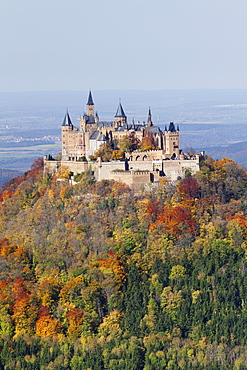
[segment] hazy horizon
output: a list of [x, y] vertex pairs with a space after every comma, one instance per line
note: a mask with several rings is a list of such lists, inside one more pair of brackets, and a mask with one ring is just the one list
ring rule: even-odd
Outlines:
[[246, 20], [247, 8], [247, 0], [189, 0], [185, 2], [181, 0], [172, 1], [166, 0], [126, 0], [120, 3], [113, 0], [92, 0], [87, 2], [62, 0], [58, 1], [38, 0], [23, 0], [20, 5], [18, 0], [2, 0], [0, 18], [0, 43], [2, 52], [0, 61], [1, 79], [0, 91], [71, 91], [91, 88], [95, 91], [114, 90], [156, 89], [247, 88], [247, 76], [246, 72], [247, 58], [247, 24]]

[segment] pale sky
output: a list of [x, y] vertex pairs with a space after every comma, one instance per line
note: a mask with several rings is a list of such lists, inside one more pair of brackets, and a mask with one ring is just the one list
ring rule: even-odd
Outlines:
[[168, 89], [217, 88], [247, 88], [247, 0], [79, 0], [0, 0], [0, 45], [1, 49], [0, 66], [0, 91], [85, 90], [102, 90], [115, 89], [119, 90], [140, 89], [151, 90]]

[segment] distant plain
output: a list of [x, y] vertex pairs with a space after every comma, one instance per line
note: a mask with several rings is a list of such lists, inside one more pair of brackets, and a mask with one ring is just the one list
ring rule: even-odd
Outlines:
[[[133, 121], [146, 121], [149, 106], [152, 112], [153, 123], [163, 129], [172, 121], [180, 128], [180, 146], [184, 151], [192, 148], [196, 151], [203, 151], [217, 159], [228, 157], [242, 165], [247, 167], [247, 89], [241, 90], [218, 90], [202, 89], [200, 90], [166, 90], [150, 91], [146, 90], [114, 91], [92, 91], [95, 105], [95, 109], [98, 113], [100, 120], [113, 120], [120, 98], [129, 123]], [[32, 92], [0, 93], [0, 169], [17, 170], [23, 172], [29, 169], [35, 159], [46, 154], [57, 155], [61, 150], [60, 133], [64, 115], [68, 108], [74, 126], [79, 126], [79, 117], [84, 114], [88, 91], [76, 91], [50, 92]]]

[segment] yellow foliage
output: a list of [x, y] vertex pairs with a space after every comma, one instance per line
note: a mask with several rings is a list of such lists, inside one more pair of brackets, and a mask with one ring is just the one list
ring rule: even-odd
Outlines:
[[68, 179], [70, 177], [71, 173], [71, 172], [68, 167], [61, 165], [63, 166], [60, 166], [56, 174], [56, 177], [60, 179]]

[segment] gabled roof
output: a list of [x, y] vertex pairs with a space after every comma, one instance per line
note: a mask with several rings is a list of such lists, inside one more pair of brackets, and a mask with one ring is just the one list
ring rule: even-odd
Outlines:
[[73, 126], [72, 122], [69, 115], [68, 110], [66, 112], [62, 126]]
[[106, 139], [105, 135], [103, 135], [100, 131], [96, 130], [94, 131], [93, 132], [90, 137], [89, 140], [105, 141], [106, 141]]
[[123, 108], [121, 104], [121, 102], [119, 102], [119, 104], [115, 117], [122, 117], [126, 118], [126, 116], [124, 112]]
[[93, 102], [91, 90], [90, 89], [89, 93], [87, 105], [94, 105], [94, 102]]

